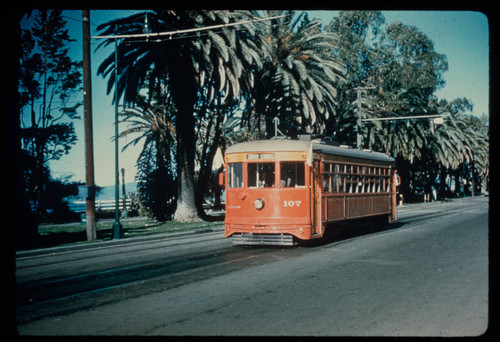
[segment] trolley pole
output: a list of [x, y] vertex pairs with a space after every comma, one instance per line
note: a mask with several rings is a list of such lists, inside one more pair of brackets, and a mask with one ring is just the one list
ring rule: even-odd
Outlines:
[[95, 194], [94, 165], [93, 146], [92, 108], [91, 83], [90, 43], [90, 14], [89, 10], [82, 10], [83, 36], [83, 68], [84, 98], [84, 111], [85, 155], [85, 166], [87, 193], [86, 202], [86, 232], [87, 240], [91, 241], [96, 239]]

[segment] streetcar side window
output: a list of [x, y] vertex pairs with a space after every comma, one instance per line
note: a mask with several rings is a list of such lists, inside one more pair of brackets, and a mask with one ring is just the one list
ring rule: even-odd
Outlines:
[[336, 192], [338, 191], [338, 187], [339, 177], [338, 173], [336, 173], [330, 177], [332, 178], [331, 181], [332, 188], [331, 190], [332, 192]]
[[338, 191], [340, 192], [344, 192], [344, 185], [346, 180], [345, 171], [345, 165], [341, 165], [340, 164], [338, 172], [339, 172], [338, 178], [339, 176], [338, 183]]
[[233, 188], [243, 187], [243, 172], [242, 163], [230, 163], [228, 169], [229, 170], [228, 175], [228, 187]]
[[305, 186], [305, 167], [304, 162], [281, 162], [280, 167], [280, 187], [301, 187]]
[[260, 188], [267, 187], [274, 187], [275, 181], [275, 163], [264, 162], [266, 163], [247, 163], [248, 174], [247, 172], [248, 187]]
[[324, 174], [323, 177], [323, 191], [326, 192], [330, 192], [330, 176], [328, 174]]
[[323, 184], [323, 191], [326, 192], [331, 192], [331, 170], [332, 164], [330, 163], [325, 163], [327, 162], [323, 163], [323, 170], [322, 174]]

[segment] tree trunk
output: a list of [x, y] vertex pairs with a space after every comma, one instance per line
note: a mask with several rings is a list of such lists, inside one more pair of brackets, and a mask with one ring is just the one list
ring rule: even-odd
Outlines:
[[193, 174], [189, 175], [189, 174], [185, 167], [181, 172], [179, 176], [179, 189], [177, 203], [177, 208], [174, 215], [174, 220], [181, 222], [192, 222], [201, 221], [197, 211], [196, 206], [194, 192], [194, 185]]
[[9, 34], [5, 35], [5, 44], [10, 47], [9, 53], [5, 54], [5, 62], [12, 67], [5, 80], [8, 101], [6, 103], [7, 112], [4, 116], [5, 130], [4, 138], [5, 148], [5, 160], [9, 162], [5, 175], [6, 183], [5, 193], [10, 195], [9, 200], [5, 201], [4, 209], [5, 225], [11, 229], [4, 229], [5, 253], [14, 256], [14, 248], [27, 248], [34, 247], [39, 236], [36, 216], [31, 210], [28, 196], [26, 191], [27, 187], [26, 180], [23, 176], [24, 165], [21, 164], [26, 161], [21, 144], [21, 118], [19, 105], [20, 101], [19, 88], [20, 71], [19, 60], [22, 55], [20, 21], [25, 14], [23, 10], [14, 10], [9, 13], [6, 26], [11, 27]]
[[[196, 193], [195, 197], [198, 213], [203, 220], [212, 220], [213, 218], [206, 214], [203, 207], [203, 202], [212, 174], [213, 161], [217, 150], [222, 132], [222, 123], [224, 119], [224, 114], [226, 111], [225, 106], [222, 106], [222, 110], [216, 110], [212, 111], [212, 120], [208, 126], [204, 142], [203, 143], [203, 149], [201, 158], [201, 162], [198, 180], [196, 186]], [[210, 139], [213, 126], [214, 135], [212, 139]], [[220, 101], [217, 103], [221, 106]]]
[[461, 188], [460, 179], [460, 167], [458, 167], [458, 168], [454, 170], [454, 176], [455, 188], [454, 192], [457, 197], [460, 197], [461, 193], [460, 188]]
[[194, 179], [194, 161], [195, 153], [194, 130], [194, 118], [192, 112], [186, 113], [180, 113], [179, 110], [176, 119], [177, 135], [176, 133], [177, 143], [177, 159], [178, 189], [177, 208], [174, 215], [174, 219], [181, 222], [191, 222], [200, 220], [196, 207]]
[[446, 167], [442, 165], [441, 164], [440, 175], [440, 182], [438, 195], [438, 199], [441, 200], [445, 199], [447, 194], [446, 184], [447, 172], [448, 171]]
[[170, 70], [170, 74], [176, 86], [172, 88], [172, 97], [177, 109], [175, 121], [176, 125], [177, 155], [178, 194], [177, 203], [177, 208], [174, 214], [174, 219], [181, 222], [193, 222], [201, 220], [197, 212], [195, 198], [194, 171], [195, 145], [195, 121], [193, 112], [196, 99], [196, 84], [194, 76], [189, 71], [193, 68], [190, 68], [189, 61], [181, 58], [176, 65]]
[[411, 176], [409, 171], [410, 165], [408, 161], [401, 158], [402, 157], [397, 157], [396, 160], [396, 166], [398, 173], [399, 174], [401, 178], [400, 193], [403, 197], [403, 201], [407, 202], [411, 198], [410, 194], [411, 188], [410, 184], [411, 180]]

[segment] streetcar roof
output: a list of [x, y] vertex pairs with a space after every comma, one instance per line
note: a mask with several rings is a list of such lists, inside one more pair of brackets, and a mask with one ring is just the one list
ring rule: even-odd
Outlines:
[[381, 161], [390, 163], [394, 163], [395, 159], [385, 154], [372, 151], [368, 151], [331, 145], [315, 142], [296, 140], [259, 140], [255, 141], [243, 142], [230, 146], [225, 153], [267, 152], [303, 151], [308, 152], [312, 146], [313, 151], [331, 155], [336, 155], [356, 158]]

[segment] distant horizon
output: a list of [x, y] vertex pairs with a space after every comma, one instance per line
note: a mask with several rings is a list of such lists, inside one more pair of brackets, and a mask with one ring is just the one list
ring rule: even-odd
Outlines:
[[[102, 189], [96, 193], [96, 201], [103, 200], [115, 199], [115, 184], [102, 186], [97, 184], [96, 186]], [[85, 200], [85, 192], [86, 186], [82, 184], [77, 187], [79, 191], [78, 195], [72, 196], [67, 196], [66, 199], [68, 201], [78, 201]], [[137, 188], [137, 181], [132, 181], [134, 182], [129, 182], [125, 183], [125, 190], [128, 197], [131, 192], [136, 192]], [[122, 183], [120, 183], [119, 188], [119, 194], [120, 200], [123, 196], [122, 191]]]

